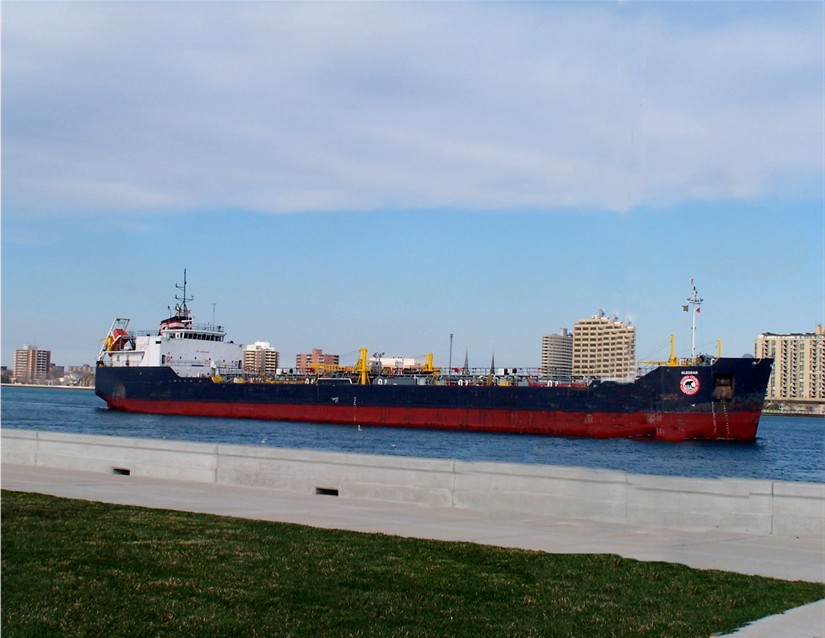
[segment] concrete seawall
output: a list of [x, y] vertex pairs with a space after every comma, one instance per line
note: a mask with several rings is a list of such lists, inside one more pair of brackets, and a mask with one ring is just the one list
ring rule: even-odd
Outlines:
[[260, 447], [111, 437], [9, 429], [2, 429], [2, 463], [229, 485], [262, 487], [289, 492], [473, 510], [537, 514], [551, 518], [588, 520], [697, 531], [713, 530], [825, 540], [825, 484], [725, 478], [711, 479], [641, 475], [598, 469], [349, 454]]

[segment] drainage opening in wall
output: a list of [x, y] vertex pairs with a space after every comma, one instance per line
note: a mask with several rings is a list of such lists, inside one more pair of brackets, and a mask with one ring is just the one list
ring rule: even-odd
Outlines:
[[315, 490], [316, 495], [337, 496], [339, 495], [339, 490], [336, 488], [330, 488], [316, 487]]
[[112, 473], [116, 475], [119, 475], [130, 476], [131, 471], [129, 468], [113, 467], [112, 469]]

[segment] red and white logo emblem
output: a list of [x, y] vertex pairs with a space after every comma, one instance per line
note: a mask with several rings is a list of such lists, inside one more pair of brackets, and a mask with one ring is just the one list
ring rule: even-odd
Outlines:
[[699, 381], [697, 377], [693, 375], [687, 375], [682, 377], [680, 383], [680, 390], [686, 395], [690, 396], [695, 394], [699, 391], [700, 387]]

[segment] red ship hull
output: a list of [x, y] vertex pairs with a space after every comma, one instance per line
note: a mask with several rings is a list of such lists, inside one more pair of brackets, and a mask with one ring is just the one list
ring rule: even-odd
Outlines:
[[691, 439], [754, 440], [762, 411], [741, 411], [733, 413], [679, 413], [659, 414], [631, 413], [621, 414], [600, 412], [582, 413], [560, 412], [533, 412], [498, 410], [421, 408], [355, 407], [256, 404], [252, 403], [215, 403], [114, 399], [109, 402], [112, 409], [130, 412], [186, 416], [259, 419], [304, 422], [316, 422], [353, 425], [378, 424], [385, 426], [418, 428], [601, 438], [627, 438], [642, 437], [675, 442]]

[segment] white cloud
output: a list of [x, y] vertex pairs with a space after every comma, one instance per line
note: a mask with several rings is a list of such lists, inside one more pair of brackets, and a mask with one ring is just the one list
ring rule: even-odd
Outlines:
[[774, 4], [732, 5], [727, 21], [686, 20], [663, 5], [566, 4], [238, 3], [6, 3], [3, 18], [3, 214], [73, 211], [147, 211], [227, 207], [270, 212], [454, 207], [468, 209], [626, 208], [699, 198], [756, 198], [783, 189], [783, 180], [816, 188], [823, 170], [823, 33], [821, 4]]

